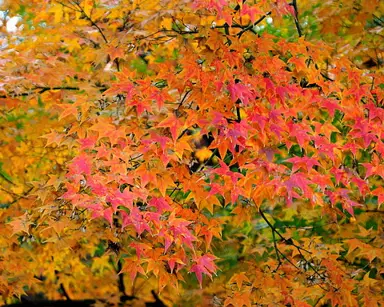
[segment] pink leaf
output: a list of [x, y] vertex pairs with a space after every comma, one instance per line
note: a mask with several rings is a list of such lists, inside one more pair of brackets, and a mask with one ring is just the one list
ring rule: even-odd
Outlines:
[[87, 156], [84, 154], [82, 154], [72, 160], [72, 164], [69, 167], [69, 173], [73, 175], [76, 174], [84, 174], [89, 175], [91, 174], [92, 164], [91, 159]]

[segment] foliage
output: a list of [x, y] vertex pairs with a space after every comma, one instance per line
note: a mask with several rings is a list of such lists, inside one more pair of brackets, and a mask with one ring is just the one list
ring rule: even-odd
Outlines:
[[[309, 26], [320, 31], [321, 38], [334, 46], [334, 53], [339, 54], [345, 54], [360, 67], [365, 68], [380, 68], [384, 62], [383, 46], [384, 6], [383, 2], [378, 0], [371, 1], [361, 0], [355, 1], [340, 1], [336, 2], [330, 1], [323, 3], [314, 3], [311, 1], [303, 1], [301, 9]], [[311, 32], [312, 38], [316, 31]]]
[[[153, 289], [167, 305], [228, 306], [380, 306], [383, 294], [383, 234], [382, 215], [384, 167], [383, 106], [384, 79], [381, 66], [382, 41], [376, 40], [382, 29], [382, 2], [360, 1], [351, 8], [346, 0], [337, 8], [331, 3], [270, 1], [184, 0], [160, 1], [92, 0], [44, 1], [19, 0], [6, 3], [10, 11], [21, 16], [24, 27], [15, 33], [3, 34], [8, 46], [1, 52], [1, 85], [0, 222], [0, 293], [5, 304], [24, 294], [34, 296], [43, 295], [51, 300], [96, 298], [114, 304], [129, 300], [134, 306], [153, 299]], [[366, 50], [375, 63], [375, 70], [365, 70], [363, 54]], [[339, 14], [348, 26], [335, 32]], [[369, 30], [364, 35], [349, 25], [349, 21]]]

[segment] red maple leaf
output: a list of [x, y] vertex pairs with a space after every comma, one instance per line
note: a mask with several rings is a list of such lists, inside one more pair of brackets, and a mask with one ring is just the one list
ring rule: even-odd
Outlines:
[[211, 278], [212, 277], [212, 273], [215, 273], [217, 269], [216, 264], [215, 266], [214, 261], [218, 258], [210, 254], [204, 254], [206, 255], [195, 257], [194, 256], [194, 261], [197, 263], [191, 266], [190, 272], [194, 272], [199, 282], [201, 289], [202, 287], [202, 282], [203, 274], [207, 275]]

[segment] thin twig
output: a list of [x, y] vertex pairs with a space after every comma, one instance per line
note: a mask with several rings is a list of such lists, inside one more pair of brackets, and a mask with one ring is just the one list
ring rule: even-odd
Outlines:
[[335, 80], [329, 77], [325, 74], [321, 72], [321, 74], [320, 72], [321, 76], [325, 78], [326, 80], [330, 81], [334, 82], [332, 81], [336, 81]]
[[190, 89], [186, 91], [178, 106], [179, 107], [175, 110], [179, 110], [182, 105], [186, 99], [186, 98], [188, 95], [192, 90], [193, 89]]
[[33, 189], [33, 187], [32, 187], [27, 190], [27, 191], [22, 194], [11, 193], [15, 196], [16, 196], [14, 200], [7, 205], [10, 206], [12, 205], [21, 199], [21, 198], [28, 199], [29, 192], [30, 193]]
[[268, 225], [272, 230], [274, 232], [278, 235], [285, 244], [294, 246], [299, 252], [302, 251], [304, 251], [308, 253], [308, 254], [312, 254], [311, 252], [294, 243], [292, 239], [291, 238], [287, 239], [272, 225], [265, 215], [263, 211], [259, 207], [259, 212], [261, 216]]
[[313, 306], [314, 307], [318, 306], [317, 305], [321, 300], [322, 299], [324, 298], [325, 294], [321, 296], [320, 296]]
[[72, 4], [79, 8], [79, 9], [84, 16], [91, 24], [93, 26], [97, 29], [100, 34], [105, 42], [106, 43], [108, 44], [108, 41], [104, 33], [101, 28], [97, 25], [93, 19], [89, 16], [87, 14], [84, 10], [79, 3], [75, 2], [74, 1], [74, 5], [71, 1], [71, 5]]
[[64, 7], [66, 7], [77, 12], [80, 12], [80, 10], [79, 10], [74, 7], [68, 5], [60, 1], [57, 2], [62, 5]]
[[269, 13], [268, 11], [265, 15], [261, 17], [256, 21], [252, 24], [249, 25], [244, 28], [239, 33], [238, 31], [237, 35], [239, 39], [245, 32], [250, 30], [265, 19], [267, 16], [271, 14], [271, 10]]
[[276, 272], [282, 263], [281, 258], [280, 260], [279, 250], [277, 246], [275, 235], [275, 233], [276, 232], [272, 231], [273, 241], [275, 251], [277, 260], [278, 260], [278, 265], [274, 271], [275, 272]]
[[0, 187], [0, 191], [1, 190], [6, 193], [18, 198], [18, 199], [25, 198], [23, 199], [28, 199], [28, 197], [21, 194], [21, 195], [8, 190], [2, 187]]

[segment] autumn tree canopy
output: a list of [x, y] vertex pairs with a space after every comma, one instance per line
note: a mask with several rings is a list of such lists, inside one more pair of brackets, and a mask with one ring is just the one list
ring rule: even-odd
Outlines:
[[15, 303], [23, 296], [53, 300], [96, 300], [97, 304], [125, 304], [139, 306], [155, 300], [168, 306], [383, 306], [384, 248], [383, 223], [384, 181], [384, 86], [383, 67], [384, 3], [378, 0], [333, 1], [237, 0], [9, 0], [2, 3], [3, 16], [0, 57], [0, 291], [2, 304]]

